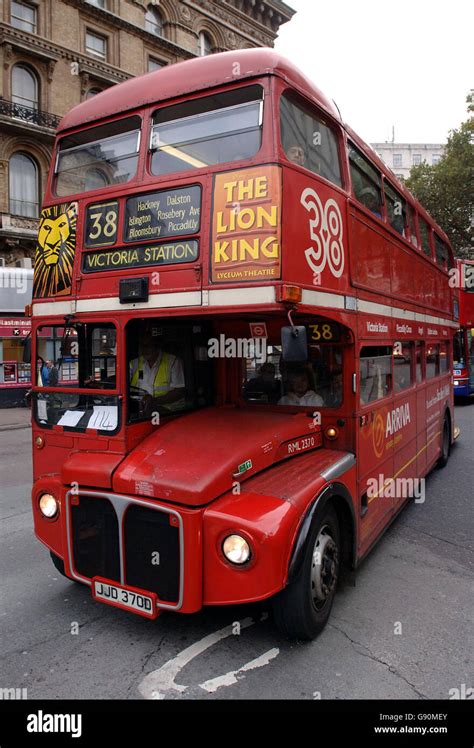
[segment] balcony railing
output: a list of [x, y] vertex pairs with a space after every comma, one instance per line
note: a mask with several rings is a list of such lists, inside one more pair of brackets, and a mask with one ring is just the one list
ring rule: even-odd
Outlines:
[[0, 97], [0, 116], [4, 115], [28, 123], [48, 128], [56, 129], [59, 123], [61, 118], [51, 113], [34, 108], [18, 104]]

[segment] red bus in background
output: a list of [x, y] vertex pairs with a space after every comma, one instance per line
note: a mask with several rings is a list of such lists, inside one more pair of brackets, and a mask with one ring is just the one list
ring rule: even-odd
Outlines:
[[453, 364], [454, 386], [454, 395], [460, 397], [468, 397], [474, 394], [474, 261], [457, 260], [456, 263], [460, 281], [459, 306], [459, 315], [460, 327], [454, 339], [454, 360]]
[[455, 433], [451, 374], [455, 300], [447, 278], [454, 261], [447, 237], [366, 144], [341, 120], [333, 104], [295, 67], [272, 50], [260, 49], [218, 54], [174, 65], [113, 87], [72, 109], [59, 126], [39, 231], [33, 305], [33, 359], [45, 328], [60, 341], [55, 366], [75, 364], [76, 380], [58, 387], [33, 386], [33, 509], [36, 535], [49, 549], [56, 567], [69, 578], [89, 586], [95, 599], [153, 618], [165, 610], [190, 614], [205, 606], [271, 600], [277, 626], [288, 636], [311, 639], [327, 622], [339, 578], [361, 561], [406, 502], [414, 486], [437, 464], [446, 465]]

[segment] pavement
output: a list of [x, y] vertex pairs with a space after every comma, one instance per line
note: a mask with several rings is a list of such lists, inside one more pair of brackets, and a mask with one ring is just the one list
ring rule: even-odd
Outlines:
[[23, 408], [0, 408], [0, 431], [28, 428], [31, 426], [31, 413], [30, 408], [25, 407]]

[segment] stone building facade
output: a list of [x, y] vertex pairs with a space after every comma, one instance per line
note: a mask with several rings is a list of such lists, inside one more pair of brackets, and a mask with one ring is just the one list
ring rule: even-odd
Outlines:
[[444, 152], [444, 145], [440, 144], [432, 144], [383, 142], [385, 143], [372, 143], [371, 146], [388, 167], [393, 171], [398, 178], [407, 179], [413, 166], [418, 165], [424, 162], [430, 165], [434, 165], [439, 162]]
[[0, 265], [28, 267], [33, 256], [40, 208], [51, 157], [55, 129], [61, 116], [79, 102], [117, 83], [165, 65], [204, 54], [256, 46], [273, 46], [279, 27], [291, 19], [294, 11], [280, 0], [97, 0], [0, 0]]

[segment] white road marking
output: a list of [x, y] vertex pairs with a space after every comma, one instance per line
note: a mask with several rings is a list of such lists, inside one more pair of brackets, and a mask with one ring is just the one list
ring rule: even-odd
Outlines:
[[243, 673], [252, 669], [262, 667], [266, 665], [279, 654], [279, 648], [273, 648], [259, 657], [247, 663], [241, 668], [223, 675], [199, 684], [201, 688], [209, 692], [213, 693], [220, 687], [233, 685], [238, 682], [237, 674]]
[[[215, 632], [210, 634], [186, 648], [159, 668], [145, 676], [138, 688], [141, 695], [146, 699], [162, 700], [169, 694], [182, 694], [191, 686], [184, 686], [175, 682], [179, 673], [188, 663], [224, 638], [234, 635], [235, 624], [233, 623]], [[236, 675], [258, 667], [262, 667], [279, 654], [279, 649], [273, 649], [248, 663], [238, 670], [230, 672], [222, 676], [206, 681], [198, 686], [209, 692], [215, 692], [219, 687], [232, 685], [237, 682]], [[241, 630], [255, 624], [254, 619], [246, 618], [239, 622]]]

